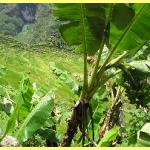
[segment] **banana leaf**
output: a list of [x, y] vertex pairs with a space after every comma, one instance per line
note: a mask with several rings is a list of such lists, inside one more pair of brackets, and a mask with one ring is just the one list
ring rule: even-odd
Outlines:
[[83, 52], [84, 48], [86, 49], [88, 54], [91, 55], [93, 55], [98, 49], [100, 45], [102, 39], [103, 33], [105, 26], [105, 9], [104, 9], [102, 4], [55, 4], [54, 14], [61, 22], [60, 31], [64, 39], [70, 47], [71, 46], [77, 46], [76, 50], [81, 51]]
[[23, 122], [20, 127], [15, 136], [16, 136], [16, 137], [20, 143], [24, 142], [25, 141], [29, 138], [39, 129], [43, 126], [44, 126], [44, 122], [48, 119], [49, 114], [51, 114], [51, 111], [52, 113], [54, 103], [53, 102], [52, 93], [49, 93], [45, 96], [41, 99], [41, 100], [31, 112]]

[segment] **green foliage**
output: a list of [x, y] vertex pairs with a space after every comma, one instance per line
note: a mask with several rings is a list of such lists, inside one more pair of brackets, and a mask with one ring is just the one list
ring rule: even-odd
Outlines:
[[[112, 12], [110, 11], [108, 16], [108, 5], [102, 5], [103, 10], [101, 10], [102, 14], [101, 18], [103, 23], [101, 39], [109, 38], [109, 44], [107, 40], [103, 40], [104, 43], [96, 45], [98, 43], [92, 41], [93, 37], [93, 29], [91, 32], [90, 27], [88, 17], [94, 17], [98, 25], [98, 20], [96, 20], [97, 13], [94, 13], [88, 8], [93, 5], [80, 4], [72, 5], [74, 4], [56, 4], [56, 8], [53, 13], [62, 21], [62, 25], [60, 27], [60, 31], [64, 39], [68, 44], [70, 46], [75, 45], [81, 48], [84, 52], [84, 78], [83, 91], [81, 96], [81, 100], [85, 98], [90, 97], [88, 100], [89, 102], [91, 97], [92, 93], [95, 94], [98, 88], [103, 85], [103, 77], [104, 73], [108, 75], [113, 70], [107, 70], [113, 67], [119, 66], [125, 74], [125, 80], [131, 83], [129, 85], [122, 81], [122, 85], [126, 88], [126, 92], [128, 93], [128, 97], [131, 103], [136, 103], [138, 107], [141, 105], [146, 108], [149, 101], [149, 97], [145, 97], [149, 91], [145, 89], [149, 89], [149, 87], [145, 81], [147, 80], [146, 75], [149, 75], [149, 70], [150, 66], [148, 61], [142, 61], [130, 62], [130, 68], [126, 69], [125, 65], [120, 65], [120, 63], [125, 56], [126, 58], [124, 51], [126, 51], [128, 55], [126, 56], [130, 57], [137, 53], [141, 48], [147, 44], [150, 38], [148, 32], [150, 28], [149, 23], [145, 21], [149, 19], [149, 9], [150, 5], [142, 4], [141, 5], [137, 4], [129, 5], [131, 4], [114, 4], [109, 6], [113, 6]], [[86, 59], [88, 54], [94, 54], [99, 48], [98, 56], [96, 62], [95, 68], [93, 70], [93, 74], [89, 86], [85, 86], [86, 84], [86, 79], [88, 80]], [[103, 49], [105, 44], [109, 47], [108, 54], [102, 65], [100, 63], [101, 58]], [[116, 138], [117, 133], [114, 133], [112, 137]], [[73, 15], [76, 10], [77, 10], [76, 15]], [[111, 62], [112, 56], [115, 57]], [[116, 58], [117, 54], [120, 56]], [[109, 139], [105, 140], [110, 142]], [[99, 43], [101, 40], [99, 37]], [[93, 45], [91, 44], [95, 44], [95, 48]], [[92, 49], [88, 46], [92, 46]], [[143, 90], [142, 92], [142, 87], [144, 87]], [[100, 5], [96, 7], [101, 7]], [[106, 33], [108, 34], [104, 33], [104, 29]], [[139, 83], [136, 81], [140, 81]], [[106, 145], [108, 144], [106, 141]], [[130, 60], [133, 61], [133, 59]], [[141, 75], [144, 74], [144, 76]]]
[[[148, 22], [149, 18], [149, 4], [99, 4], [56, 4], [54, 11], [59, 20], [56, 24], [54, 16], [49, 13], [53, 7], [43, 4], [38, 4], [35, 16], [30, 16], [34, 21], [29, 24], [24, 19], [23, 31], [15, 34], [17, 38], [29, 44], [38, 43], [34, 51], [24, 51], [22, 47], [12, 38], [1, 36], [0, 39], [0, 92], [0, 123], [3, 124], [0, 128], [0, 132], [1, 139], [5, 137], [9, 134], [16, 137], [23, 146], [47, 146], [47, 140], [59, 143], [62, 139], [66, 123], [65, 119], [70, 116], [71, 107], [74, 103], [74, 100], [78, 99], [82, 88], [83, 68], [86, 64], [86, 50], [90, 56], [94, 54], [98, 50], [105, 33], [106, 39], [100, 48], [98, 58], [95, 69], [96, 75], [92, 77], [94, 83], [86, 87], [93, 87], [86, 90], [87, 96], [92, 90], [94, 91], [90, 103], [93, 109], [93, 114], [88, 113], [88, 119], [91, 119], [88, 123], [88, 135], [92, 136], [94, 130], [96, 134], [94, 142], [100, 146], [110, 146], [120, 132], [123, 139], [114, 142], [118, 146], [137, 146], [137, 133], [146, 122], [150, 122], [149, 103], [149, 91], [150, 87], [149, 80], [150, 68], [149, 55], [149, 45], [148, 41], [150, 37], [148, 33], [150, 27]], [[122, 102], [121, 114], [124, 116], [123, 119], [124, 126], [114, 127], [106, 133], [102, 139], [99, 138], [102, 121], [106, 115], [105, 114], [112, 105], [113, 96], [112, 92], [116, 93], [116, 86], [121, 85], [123, 90], [120, 98]], [[49, 50], [44, 47], [47, 44], [52, 46], [55, 41], [57, 46], [57, 39], [61, 39], [57, 27], [61, 22], [60, 30], [63, 37], [69, 46], [84, 50], [85, 54], [84, 61], [84, 66], [80, 56], [70, 52], [66, 53], [62, 51]], [[2, 21], [0, 25], [8, 22], [8, 26], [12, 28], [12, 32], [16, 32], [15, 30], [23, 27], [16, 15], [13, 18], [9, 13], [16, 10], [17, 5], [0, 5], [2, 14], [0, 16]], [[142, 129], [144, 135], [138, 137], [145, 140], [149, 137], [149, 133]], [[73, 142], [73, 146], [80, 146], [80, 143], [76, 144], [76, 139], [80, 136], [79, 132]], [[120, 74], [113, 74], [119, 67], [124, 71]], [[85, 143], [90, 146], [92, 139], [86, 138]], [[53, 99], [53, 94], [48, 92], [55, 90], [55, 105]], [[52, 34], [52, 41], [47, 42], [47, 37]], [[59, 45], [66, 44], [58, 40]], [[28, 77], [24, 76], [22, 80], [22, 74], [28, 74]], [[94, 128], [91, 116], [93, 116], [93, 120], [95, 124]], [[104, 82], [110, 76], [109, 82]], [[126, 56], [130, 59], [123, 60]], [[118, 116], [119, 121], [123, 116]], [[88, 73], [84, 71], [84, 77]], [[42, 39], [46, 41], [41, 44]], [[128, 55], [124, 55], [126, 50]], [[132, 57], [135, 52], [137, 55]], [[92, 69], [91, 65], [87, 66]], [[114, 57], [118, 55], [119, 53], [119, 57]], [[90, 75], [87, 76], [91, 79]]]
[[128, 63], [129, 68], [124, 70], [123, 72], [122, 78], [120, 75], [119, 81], [121, 85], [125, 88], [126, 94], [127, 95], [129, 99], [132, 104], [137, 104], [137, 106], [142, 105], [144, 107], [148, 107], [149, 100], [150, 96], [149, 98], [150, 93], [149, 92], [150, 84], [148, 83], [149, 79], [149, 61], [141, 60], [143, 61], [139, 60], [137, 61], [133, 61], [130, 63]]
[[2, 34], [15, 36], [18, 32], [20, 32], [24, 24], [24, 23], [20, 16], [19, 17], [17, 10], [18, 12], [17, 4], [0, 4], [0, 21], [1, 19], [0, 26], [0, 33]]
[[[57, 23], [55, 20], [55, 19], [51, 13], [52, 6], [47, 4], [38, 4], [35, 16], [36, 19], [35, 22], [34, 22], [30, 24], [26, 24], [24, 25], [22, 30], [16, 37], [16, 39], [22, 42], [30, 45], [39, 44], [39, 43], [44, 44], [50, 46], [58, 46], [58, 43], [61, 43], [60, 46], [63, 45], [63, 41], [62, 43], [58, 41], [62, 41], [57, 28]], [[53, 41], [53, 37], [55, 38], [55, 41]], [[53, 35], [55, 36], [51, 36], [52, 35]]]
[[118, 134], [119, 130], [119, 128], [117, 127], [113, 127], [115, 128], [110, 129], [104, 136], [101, 140], [98, 146], [105, 147], [110, 146], [110, 143], [114, 140], [115, 140]]
[[43, 123], [47, 120], [49, 115], [53, 109], [53, 105], [52, 94], [50, 93], [48, 94], [44, 97], [41, 100], [35, 107], [23, 122], [16, 134], [16, 137], [19, 141], [21, 143], [25, 141], [32, 136], [34, 132], [35, 132], [40, 128], [42, 127]]
[[[60, 33], [61, 31], [63, 37], [70, 47], [71, 46], [76, 46], [79, 48], [76, 48], [83, 52], [84, 47], [86, 47], [87, 50], [89, 55], [94, 54], [98, 49], [100, 45], [102, 39], [101, 39], [103, 35], [103, 31], [105, 26], [104, 17], [105, 19], [104, 10], [102, 6], [103, 5], [91, 4], [55, 4], [56, 8], [54, 9], [54, 13], [62, 23], [60, 27]], [[101, 13], [98, 12], [102, 11], [101, 12]]]
[[82, 90], [78, 88], [81, 88], [73, 78], [72, 80], [72, 78], [67, 71], [62, 71], [64, 70], [59, 69], [56, 67], [51, 67], [51, 69], [54, 73], [57, 77], [58, 76], [59, 81], [58, 82], [60, 81], [61, 84], [61, 82], [66, 84], [75, 94], [79, 95], [80, 94], [80, 90]]
[[[126, 28], [129, 23], [133, 18], [135, 14], [134, 10], [133, 10], [131, 5], [120, 3], [122, 4], [115, 4], [113, 9], [112, 22], [118, 29], [118, 30], [122, 30]], [[111, 39], [114, 40], [116, 39]], [[118, 14], [120, 15], [117, 15]], [[126, 15], [127, 14], [129, 15]]]
[[17, 102], [17, 103], [21, 104], [20, 111], [19, 109], [18, 121], [22, 120], [30, 113], [32, 105], [32, 97], [34, 93], [32, 85], [28, 77], [24, 77], [20, 84], [20, 91], [18, 91], [18, 92], [15, 99]]
[[[19, 114], [19, 122], [15, 120], [15, 124], [12, 129], [9, 133], [13, 136], [18, 130], [26, 118], [34, 108], [39, 102], [44, 95], [50, 90], [56, 89], [55, 90], [56, 97], [55, 102], [56, 112], [58, 113], [55, 117], [51, 117], [49, 109], [49, 116], [47, 120], [43, 124], [42, 130], [46, 130], [47, 128], [57, 124], [58, 132], [56, 135], [59, 140], [63, 136], [64, 128], [66, 123], [65, 120], [69, 115], [71, 104], [72, 106], [75, 95], [66, 83], [62, 82], [65, 80], [56, 80], [56, 76], [50, 70], [50, 66], [55, 66], [61, 68], [62, 71], [67, 70], [64, 72], [71, 72], [73, 80], [73, 75], [77, 74], [81, 75], [82, 70], [82, 63], [81, 56], [70, 52], [58, 51], [55, 49], [51, 49], [50, 53], [48, 49], [44, 48], [43, 53], [36, 52], [27, 50], [25, 51], [18, 47], [18, 48], [9, 47], [9, 41], [11, 45], [12, 43], [8, 40], [4, 40], [3, 46], [0, 45], [0, 64], [1, 68], [0, 79], [0, 102], [2, 109], [0, 106], [0, 118], [2, 118], [0, 121], [1, 124], [0, 129], [1, 134], [4, 134], [8, 121], [12, 115], [15, 105], [18, 99], [24, 101], [22, 96], [15, 96], [24, 92], [25, 100], [25, 104], [30, 103], [29, 107], [25, 107], [26, 105], [20, 106], [25, 109], [20, 109]], [[43, 134], [39, 135], [38, 130], [27, 140], [21, 144], [29, 146], [28, 143], [32, 144], [36, 146], [46, 146], [46, 138]], [[7, 102], [11, 103], [7, 94], [7, 92], [13, 102], [10, 106], [5, 104], [4, 98], [8, 98]], [[28, 79], [25, 75], [24, 80], [25, 80], [23, 83], [22, 74], [28, 74]], [[57, 132], [49, 130], [49, 134], [55, 135], [53, 134]], [[7, 81], [7, 84], [4, 84], [4, 81]], [[31, 143], [29, 142], [31, 139]], [[80, 67], [77, 66], [81, 65]], [[30, 112], [27, 111], [30, 110]]]
[[142, 60], [144, 61], [140, 60], [138, 61], [131, 61], [133, 62], [129, 63], [129, 67], [130, 66], [134, 68], [136, 72], [139, 72], [137, 73], [145, 76], [150, 76], [150, 60]]
[[27, 116], [26, 115], [30, 112], [30, 108], [31, 106], [30, 102], [32, 99], [32, 97], [33, 93], [31, 84], [28, 78], [24, 77], [23, 78], [20, 84], [20, 87], [16, 94], [15, 99], [15, 105], [16, 103], [14, 110], [9, 119], [7, 124], [6, 129], [2, 138], [4, 138], [7, 134], [12, 132], [13, 131], [17, 121], [20, 121], [20, 118], [23, 117], [23, 118]]
[[[124, 31], [125, 36], [121, 40], [119, 43], [115, 52], [115, 55], [118, 54], [122, 53], [123, 49], [124, 50], [128, 51], [128, 54], [134, 56], [134, 55], [150, 38], [149, 34], [148, 33], [150, 29], [150, 26], [147, 20], [149, 20], [150, 18], [149, 14], [150, 9], [150, 5], [144, 4], [134, 4], [131, 6], [127, 6], [122, 4], [116, 4], [114, 10], [112, 23], [110, 27], [110, 44], [113, 46], [120, 37], [120, 36]], [[120, 12], [120, 15], [117, 13]]]
[[0, 77], [1, 77], [6, 74], [6, 68], [0, 68]]
[[[0, 34], [7, 35], [11, 36], [20, 42], [25, 44], [29, 46], [38, 45], [43, 45], [49, 47], [53, 47], [66, 48], [65, 43], [61, 37], [57, 28], [59, 22], [57, 22], [51, 12], [53, 6], [49, 4], [0, 4], [0, 21], [1, 19], [0, 26]], [[31, 21], [27, 21], [30, 20], [31, 18]]]
[[[105, 116], [105, 114], [109, 108], [110, 107], [110, 103], [108, 95], [109, 95], [109, 91], [105, 85], [101, 86], [95, 94], [92, 99], [91, 105], [93, 110], [94, 128], [95, 132], [94, 130], [95, 134], [95, 141], [98, 141], [99, 139], [99, 131], [103, 120]], [[90, 119], [88, 126], [89, 126], [89, 132], [92, 133], [92, 131], [90, 130], [92, 130], [91, 126], [92, 128], [92, 123]]]
[[1, 19], [0, 26], [0, 33], [6, 35], [10, 35], [14, 36], [19, 32], [20, 32], [21, 29], [24, 23], [23, 22], [20, 18], [16, 18], [16, 16], [12, 17], [13, 16], [9, 16], [5, 14], [0, 14], [0, 21]]
[[2, 136], [2, 135], [5, 131], [9, 117], [4, 111], [0, 110], [0, 125], [1, 123], [0, 130], [0, 136]]
[[[5, 124], [6, 120], [5, 120], [4, 124], [6, 125], [6, 127], [5, 131], [2, 130], [4, 133], [1, 135], [1, 141], [6, 135], [11, 134], [15, 135], [20, 143], [20, 144], [25, 141], [27, 141], [30, 137], [34, 135], [37, 130], [45, 126], [44, 122], [47, 121], [53, 109], [54, 104], [53, 101], [53, 93], [49, 93], [44, 97], [37, 102], [39, 103], [35, 105], [37, 106], [33, 106], [32, 103], [33, 90], [32, 85], [30, 81], [27, 77], [23, 77], [22, 81], [20, 82], [20, 86], [18, 90], [16, 91], [15, 102], [14, 100], [15, 106], [14, 110], [12, 113], [9, 118], [7, 122], [7, 125]], [[16, 134], [15, 132], [16, 130]]]
[[150, 122], [150, 112], [147, 110], [149, 109], [141, 108], [136, 109], [134, 105], [132, 105], [130, 110], [127, 110], [127, 112], [130, 116], [131, 115], [128, 119], [129, 119], [127, 122], [126, 129], [125, 127], [123, 132], [124, 134], [124, 138], [123, 138], [121, 146], [136, 146], [137, 142], [137, 134], [139, 130], [143, 127], [145, 123]]
[[[64, 39], [65, 39], [70, 46], [73, 45], [79, 45], [83, 44], [83, 37], [86, 37], [86, 47], [90, 54], [94, 53], [98, 50], [105, 26], [105, 22], [104, 20], [106, 19], [108, 6], [106, 5], [86, 4], [82, 8], [80, 4], [73, 5], [75, 4], [57, 4], [54, 13], [59, 19], [63, 21], [62, 25], [60, 26], [60, 30]], [[109, 39], [109, 46], [114, 47], [116, 43], [117, 45], [117, 49], [115, 52], [115, 56], [121, 53], [122, 53], [123, 50], [127, 50], [129, 54], [133, 56], [149, 39], [149, 35], [147, 31], [149, 31], [149, 23], [145, 20], [149, 20], [149, 5], [143, 4], [142, 5], [138, 4], [129, 5], [123, 4], [114, 4], [114, 6], [112, 14], [112, 19], [110, 25], [110, 29], [107, 30], [109, 31], [110, 30]], [[84, 14], [85, 24], [82, 24], [82, 16], [84, 12]], [[99, 14], [98, 15], [97, 11], [101, 11], [103, 13]], [[94, 23], [94, 29], [93, 31], [93, 27], [91, 31], [91, 26], [92, 28]], [[83, 25], [85, 30], [83, 31]], [[95, 34], [95, 33], [99, 34], [99, 36]], [[76, 10], [78, 10], [77, 13], [76, 12], [75, 14]], [[101, 30], [100, 32], [100, 28], [101, 26]], [[95, 41], [99, 41], [98, 43]], [[91, 20], [94, 19], [94, 21]], [[101, 22], [101, 24], [98, 23]], [[84, 11], [81, 10], [83, 9]], [[98, 31], [97, 29], [98, 26]], [[119, 43], [116, 42], [118, 41]]]

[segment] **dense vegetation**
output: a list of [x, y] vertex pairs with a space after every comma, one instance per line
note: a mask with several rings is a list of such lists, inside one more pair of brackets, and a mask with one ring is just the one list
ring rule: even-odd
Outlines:
[[88, 146], [111, 146], [115, 147], [132, 146], [150, 146], [150, 37], [149, 33], [150, 29], [150, 4], [50, 4], [0, 4], [0, 17], [2, 21], [0, 23], [0, 113], [0, 146]]
[[52, 46], [54, 45], [62, 48], [64, 43], [63, 39], [61, 39], [58, 29], [59, 22], [55, 20], [54, 15], [53, 17], [52, 10], [53, 6], [48, 4], [1, 4], [0, 7], [0, 20], [1, 18], [0, 27], [0, 33], [6, 35], [10, 35], [12, 36], [19, 41], [30, 46], [37, 44], [41, 44], [43, 45], [48, 43], [48, 44]]

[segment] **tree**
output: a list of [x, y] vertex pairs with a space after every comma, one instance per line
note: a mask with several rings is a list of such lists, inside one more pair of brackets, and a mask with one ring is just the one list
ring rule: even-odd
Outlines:
[[[68, 125], [67, 130], [64, 136], [61, 146], [70, 146], [72, 140], [74, 136], [77, 131], [78, 127], [82, 133], [83, 145], [86, 134], [87, 122], [87, 113], [90, 109], [90, 102], [93, 96], [99, 88], [103, 85], [110, 79], [115, 76], [122, 71], [126, 73], [126, 75], [130, 78], [131, 82], [133, 78], [128, 68], [134, 68], [141, 72], [149, 74], [150, 72], [150, 61], [138, 62], [144, 65], [144, 69], [138, 66], [136, 61], [131, 63], [133, 57], [150, 39], [149, 30], [150, 32], [150, 25], [147, 20], [150, 20], [150, 4], [131, 4], [133, 5], [125, 4], [55, 4], [56, 8], [54, 9], [54, 13], [62, 23], [60, 27], [60, 31], [63, 37], [69, 46], [76, 45], [76, 50], [83, 52], [84, 58], [84, 73], [83, 86], [81, 94], [73, 109], [71, 117], [68, 121]], [[92, 77], [88, 77], [88, 70], [87, 59], [88, 55], [93, 55], [96, 54], [96, 62], [92, 73]], [[103, 49], [104, 51], [104, 46], [107, 46], [109, 50], [105, 59], [102, 59]], [[126, 61], [130, 62], [130, 64], [127, 68]], [[116, 69], [112, 73], [112, 68]]]

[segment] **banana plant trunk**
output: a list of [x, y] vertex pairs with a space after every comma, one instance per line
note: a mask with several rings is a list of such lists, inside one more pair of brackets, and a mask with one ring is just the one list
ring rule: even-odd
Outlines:
[[68, 147], [70, 146], [73, 139], [73, 138], [77, 132], [79, 126], [79, 128], [82, 133], [84, 117], [83, 112], [85, 112], [86, 113], [89, 106], [89, 103], [84, 103], [80, 100], [79, 102], [78, 100], [73, 108], [71, 117], [68, 121], [66, 134], [65, 132], [61, 145], [61, 147]]

